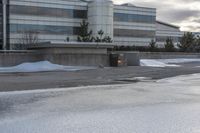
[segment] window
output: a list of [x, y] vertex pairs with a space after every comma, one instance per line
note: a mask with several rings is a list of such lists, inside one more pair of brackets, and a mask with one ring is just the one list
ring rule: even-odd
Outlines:
[[135, 37], [150, 38], [154, 38], [155, 34], [155, 31], [140, 30], [136, 30], [124, 29], [114, 29], [114, 36], [123, 37]]
[[169, 38], [173, 40], [175, 42], [179, 42], [180, 41], [180, 37], [176, 37], [168, 36], [157, 36], [156, 39], [157, 42], [166, 42], [167, 38]]
[[11, 24], [10, 27], [10, 32], [13, 33], [23, 33], [25, 31], [31, 31], [38, 32], [40, 34], [49, 34], [64, 35], [66, 34], [71, 35], [77, 35], [79, 30], [79, 27], [75, 27], [63, 26], [59, 26], [43, 25], [39, 25], [23, 24]]
[[155, 23], [156, 21], [156, 17], [154, 16], [146, 15], [132, 14], [115, 13], [114, 14], [114, 21], [128, 22], [132, 22], [147, 23]]
[[26, 15], [40, 16], [57, 17], [74, 18], [87, 18], [87, 11], [85, 10], [77, 10], [67, 9], [51, 8], [43, 7], [29, 6], [25, 6], [11, 5], [10, 8], [10, 12], [11, 14]]

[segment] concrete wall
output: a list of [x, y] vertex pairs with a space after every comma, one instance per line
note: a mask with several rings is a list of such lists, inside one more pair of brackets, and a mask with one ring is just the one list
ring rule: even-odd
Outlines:
[[0, 52], [0, 67], [13, 66], [20, 64], [24, 62], [32, 62], [41, 61], [43, 60], [43, 56], [41, 54], [37, 54], [32, 52]]
[[47, 60], [53, 63], [57, 64], [66, 65], [89, 66], [97, 66], [101, 65], [105, 66], [109, 66], [109, 56], [106, 54], [70, 54], [62, 53], [56, 54], [50, 53], [52, 54], [47, 54], [35, 52], [0, 52], [0, 67], [14, 66], [26, 62], [34, 62]]
[[[108, 66], [110, 65], [110, 61], [109, 54], [91, 53], [93, 54], [83, 53], [75, 53], [77, 54], [69, 53], [49, 53], [49, 54], [36, 51], [17, 51], [1, 52], [0, 50], [0, 67], [14, 66], [26, 62], [34, 62], [47, 60], [51, 62], [56, 64], [67, 65], [88, 66], [100, 66], [98, 65]], [[139, 61], [139, 59], [164, 59], [183, 58], [200, 58], [200, 54], [198, 53], [169, 53], [149, 52], [140, 52], [142, 53], [134, 52], [112, 52], [112, 54], [123, 54], [127, 62], [128, 67], [129, 66], [137, 66]]]
[[56, 64], [68, 65], [72, 65], [73, 67], [73, 65], [84, 66], [98, 66], [100, 65], [105, 66], [109, 66], [109, 59], [107, 54], [46, 54], [48, 55], [44, 55], [44, 59]]
[[200, 53], [183, 53], [167, 52], [141, 52], [140, 54], [140, 58], [143, 59], [167, 59], [182, 58], [200, 58]]

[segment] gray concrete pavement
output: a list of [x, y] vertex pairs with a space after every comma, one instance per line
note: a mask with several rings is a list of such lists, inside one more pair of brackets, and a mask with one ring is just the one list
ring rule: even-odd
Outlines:
[[[137, 82], [131, 80], [126, 82], [122, 79], [137, 77], [150, 77], [153, 79], [158, 79], [180, 75], [190, 74], [195, 73], [200, 73], [200, 68], [195, 66], [200, 66], [200, 63], [186, 63], [181, 67], [167, 67], [163, 68], [143, 67], [129, 67], [111, 68], [107, 68], [94, 70], [90, 70], [73, 72], [53, 72], [31, 73], [20, 73], [4, 74], [0, 74], [0, 91], [5, 91], [24, 90], [39, 89], [52, 88], [73, 87], [80, 86], [108, 84], [115, 84], [130, 83]], [[123, 82], [119, 80], [123, 80], [125, 82]]]

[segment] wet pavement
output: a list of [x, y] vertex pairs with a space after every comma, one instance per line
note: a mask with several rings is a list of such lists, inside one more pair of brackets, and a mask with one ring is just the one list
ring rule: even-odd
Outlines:
[[5, 92], [0, 92], [0, 129], [1, 133], [86, 133], [90, 132], [101, 133], [168, 133], [200, 133], [200, 74], [195, 74], [193, 75], [179, 76], [177, 77], [159, 80], [145, 80], [141, 82], [130, 84], [109, 85], [69, 88], [21, 91]]

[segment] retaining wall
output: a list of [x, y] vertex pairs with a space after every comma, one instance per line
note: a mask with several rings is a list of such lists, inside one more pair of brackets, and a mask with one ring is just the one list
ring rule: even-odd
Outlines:
[[105, 66], [109, 66], [109, 58], [108, 54], [84, 54], [80, 53], [75, 54], [57, 53], [49, 53], [51, 54], [37, 52], [35, 51], [24, 51], [18, 52], [14, 51], [10, 51], [8, 52], [0, 52], [0, 67], [5, 67], [18, 65], [25, 62], [34, 62], [47, 60], [53, 63], [57, 64], [66, 65], [85, 66], [97, 66], [101, 65]]
[[[87, 66], [100, 66], [98, 65], [105, 66], [110, 66], [110, 61], [109, 54], [100, 52], [94, 53], [88, 54], [90, 53], [74, 53], [56, 52], [50, 53], [42, 51], [38, 52], [38, 50], [29, 50], [27, 51], [0, 51], [0, 67], [14, 66], [26, 62], [34, 62], [47, 60], [53, 63], [58, 64], [64, 65]], [[119, 54], [123, 54], [125, 58], [127, 61], [127, 65], [130, 66], [137, 66], [139, 61], [139, 59], [164, 59], [185, 58], [200, 58], [200, 53], [173, 53], [145, 52], [137, 53], [139, 52], [111, 52], [114, 53]]]

